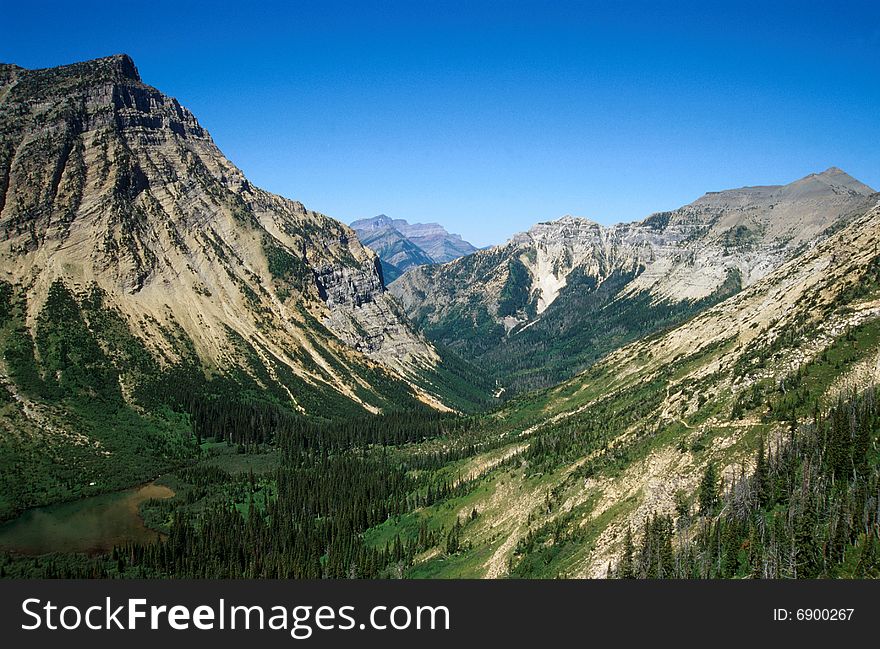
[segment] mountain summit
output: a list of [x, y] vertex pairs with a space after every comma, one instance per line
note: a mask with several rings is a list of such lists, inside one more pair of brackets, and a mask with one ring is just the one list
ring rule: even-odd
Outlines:
[[390, 283], [408, 269], [420, 265], [436, 263], [444, 263], [475, 252], [477, 249], [457, 234], [452, 234], [436, 223], [417, 223], [411, 224], [402, 219], [394, 219], [382, 214], [371, 218], [355, 221], [350, 225], [358, 234], [362, 242], [377, 253], [382, 261], [382, 266], [386, 282]]

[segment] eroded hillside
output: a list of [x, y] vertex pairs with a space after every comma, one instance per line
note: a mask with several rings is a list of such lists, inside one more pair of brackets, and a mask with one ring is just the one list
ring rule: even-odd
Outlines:
[[[192, 452], [186, 419], [194, 401], [241, 403], [241, 408], [274, 408], [312, 418], [422, 407], [444, 410], [472, 407], [488, 393], [470, 381], [462, 364], [441, 359], [436, 349], [409, 325], [385, 290], [376, 255], [361, 244], [352, 229], [301, 204], [254, 187], [220, 151], [193, 115], [176, 100], [143, 83], [131, 58], [123, 55], [44, 70], [26, 70], [13, 65], [0, 66], [0, 270], [4, 299], [0, 381], [4, 386], [4, 461], [15, 470], [4, 471], [4, 484], [18, 475], [33, 503], [118, 485], [106, 478], [146, 461], [127, 480], [144, 477]], [[28, 484], [31, 460], [53, 477], [52, 493], [33, 494]], [[114, 412], [124, 412], [131, 430], [107, 424]]]

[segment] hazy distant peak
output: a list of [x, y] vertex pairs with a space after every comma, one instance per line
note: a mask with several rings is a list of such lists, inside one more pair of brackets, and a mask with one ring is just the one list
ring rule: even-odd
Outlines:
[[[443, 226], [437, 223], [410, 223], [403, 219], [392, 219], [383, 213], [374, 217], [358, 220], [351, 223], [351, 227], [357, 231], [363, 242], [377, 252], [385, 264], [386, 279], [396, 277], [408, 268], [427, 263], [444, 263], [475, 252], [477, 249], [458, 234], [449, 233]], [[400, 241], [405, 241], [409, 246], [403, 245]]]
[[384, 214], [380, 214], [370, 218], [356, 220], [349, 225], [356, 230], [369, 230], [382, 229], [394, 227], [392, 219]]

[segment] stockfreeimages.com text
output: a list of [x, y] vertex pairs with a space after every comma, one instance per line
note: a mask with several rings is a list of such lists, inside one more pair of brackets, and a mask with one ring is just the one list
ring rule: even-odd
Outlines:
[[373, 606], [360, 623], [354, 606], [292, 606], [230, 605], [222, 598], [214, 605], [200, 605], [193, 608], [183, 605], [152, 605], [142, 598], [126, 599], [123, 604], [113, 603], [108, 596], [103, 603], [85, 607], [58, 604], [34, 598], [24, 599], [21, 607], [27, 621], [20, 626], [24, 630], [72, 630], [84, 628], [90, 630], [138, 630], [168, 628], [175, 630], [232, 630], [239, 629], [288, 631], [294, 639], [307, 639], [317, 630], [327, 631], [374, 630], [450, 630], [450, 610], [445, 606]]

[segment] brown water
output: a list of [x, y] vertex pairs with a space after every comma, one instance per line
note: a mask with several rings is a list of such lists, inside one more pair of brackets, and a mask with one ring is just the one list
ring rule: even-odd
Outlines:
[[74, 552], [97, 553], [111, 550], [113, 546], [130, 541], [145, 543], [159, 539], [158, 533], [145, 527], [139, 512], [140, 503], [150, 499], [162, 499], [171, 497], [175, 494], [170, 488], [152, 483], [128, 490], [95, 496], [71, 502], [36, 508], [27, 511], [17, 518], [0, 525], [0, 549], [26, 555], [36, 555], [54, 552]]

